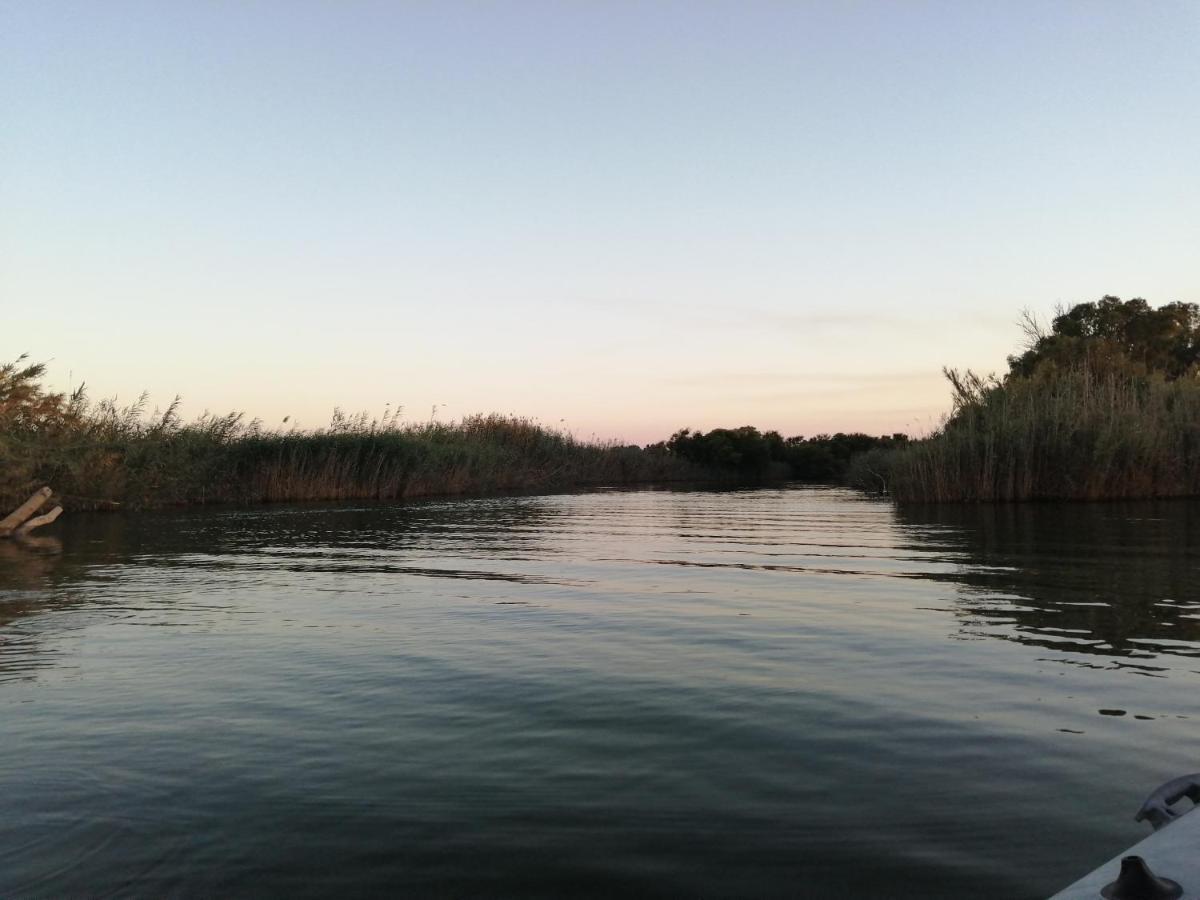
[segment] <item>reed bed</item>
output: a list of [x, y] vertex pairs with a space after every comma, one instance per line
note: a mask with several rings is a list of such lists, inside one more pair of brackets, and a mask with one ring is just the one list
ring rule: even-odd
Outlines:
[[708, 478], [712, 472], [668, 453], [609, 443], [583, 441], [528, 419], [498, 415], [476, 415], [451, 423], [401, 423], [396, 414], [373, 420], [364, 415], [348, 417], [336, 412], [328, 428], [313, 430], [268, 430], [235, 414], [180, 421], [177, 402], [163, 412], [147, 415], [144, 400], [121, 409], [110, 400], [91, 405], [81, 390], [69, 398], [40, 389], [42, 366], [0, 365], [0, 505], [21, 499], [40, 484], [52, 484], [68, 508], [143, 507], [178, 504], [371, 499], [387, 500], [445, 494], [559, 490], [588, 485], [662, 482]]
[[171, 429], [139, 428], [105, 436], [98, 428], [71, 435], [67, 443], [42, 442], [39, 462], [25, 467], [24, 478], [7, 478], [7, 494], [16, 497], [33, 484], [52, 483], [69, 506], [83, 508], [122, 505], [136, 508], [177, 504], [407, 498], [443, 494], [555, 490], [594, 484], [666, 481], [697, 478], [705, 473], [681, 460], [632, 447], [582, 442], [524, 419], [492, 415], [471, 417], [458, 423], [289, 433], [267, 432], [226, 419], [208, 419]]
[[1108, 368], [1100, 371], [1084, 365], [1069, 369], [1048, 369], [1029, 377], [1010, 377], [1002, 382], [948, 371], [955, 390], [955, 411], [933, 436], [889, 451], [867, 453], [854, 462], [852, 478], [861, 487], [887, 490], [896, 500], [914, 502], [1114, 499], [1200, 496], [1200, 379], [1193, 375], [1170, 380], [1162, 374]]

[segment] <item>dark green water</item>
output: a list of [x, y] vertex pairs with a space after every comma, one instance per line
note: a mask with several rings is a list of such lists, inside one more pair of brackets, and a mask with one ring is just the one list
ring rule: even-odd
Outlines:
[[279, 508], [63, 518], [49, 547], [0, 547], [0, 896], [194, 895], [1034, 897], [1051, 893], [1147, 833], [1131, 814], [1157, 782], [1200, 768], [1200, 504], [1182, 503], [905, 510], [836, 490], [787, 489], [732, 492], [614, 492], [360, 508]]

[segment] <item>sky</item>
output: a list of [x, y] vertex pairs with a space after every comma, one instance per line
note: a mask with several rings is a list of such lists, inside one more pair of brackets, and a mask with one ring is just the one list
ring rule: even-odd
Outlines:
[[646, 443], [681, 429], [751, 424], [793, 435], [843, 430], [928, 432], [950, 405], [942, 366], [1001, 371], [1022, 340], [1017, 318], [1107, 295], [1200, 303], [1200, 2], [659, 2], [121, 2], [0, 1], [0, 358], [49, 361], [49, 384], [128, 402], [148, 390], [152, 407], [182, 395], [185, 415], [241, 410], [267, 424], [325, 425], [334, 407], [381, 414], [388, 403], [413, 422], [491, 411], [527, 416], [583, 436]]

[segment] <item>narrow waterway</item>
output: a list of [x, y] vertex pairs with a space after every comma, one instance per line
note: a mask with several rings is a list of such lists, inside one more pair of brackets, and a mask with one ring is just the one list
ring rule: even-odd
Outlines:
[[738, 491], [624, 491], [383, 506], [287, 507], [65, 517], [41, 545], [0, 547], [0, 896], [145, 895], [733, 896], [1018, 898], [1048, 895], [1147, 833], [1131, 814], [1158, 781], [1200, 768], [1200, 503], [1095, 504], [907, 509], [839, 490], [791, 488]]

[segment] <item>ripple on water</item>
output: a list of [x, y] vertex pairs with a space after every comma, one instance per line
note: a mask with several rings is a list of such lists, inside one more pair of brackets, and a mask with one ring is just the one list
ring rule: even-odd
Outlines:
[[1045, 895], [1141, 836], [1130, 812], [1154, 783], [1196, 767], [1190, 753], [1200, 650], [1200, 507], [1194, 503], [899, 509], [838, 490], [792, 488], [737, 491], [626, 491], [413, 504], [318, 506], [64, 518], [60, 551], [0, 556], [0, 797], [0, 895], [333, 893], [671, 895], [852, 896], [996, 897]]

